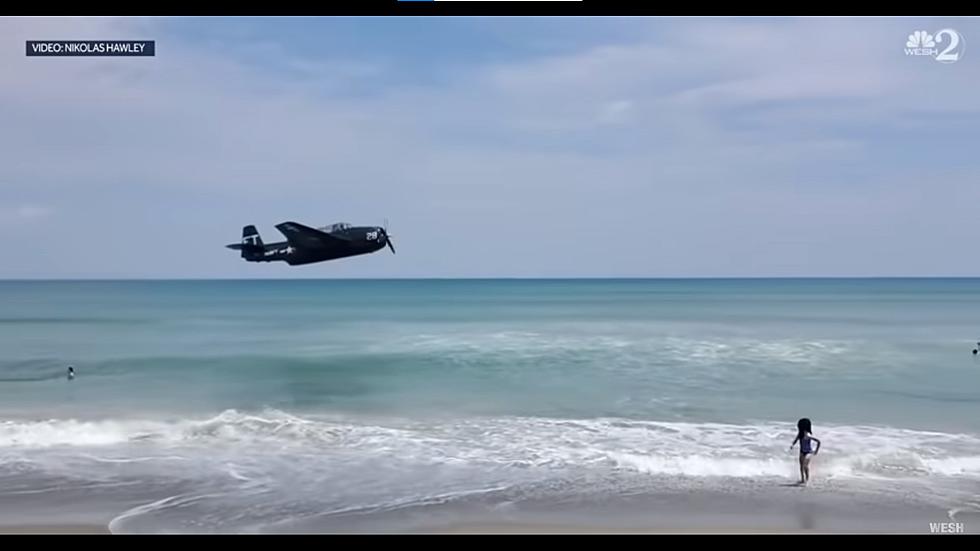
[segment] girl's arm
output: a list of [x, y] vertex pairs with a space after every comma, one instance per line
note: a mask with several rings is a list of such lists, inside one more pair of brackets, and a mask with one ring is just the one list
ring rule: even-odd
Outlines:
[[820, 440], [818, 438], [814, 437], [811, 435], [810, 439], [816, 442], [816, 447], [814, 450], [814, 455], [816, 455], [819, 451], [821, 444]]
[[799, 433], [794, 439], [790, 447], [791, 451], [799, 439]]

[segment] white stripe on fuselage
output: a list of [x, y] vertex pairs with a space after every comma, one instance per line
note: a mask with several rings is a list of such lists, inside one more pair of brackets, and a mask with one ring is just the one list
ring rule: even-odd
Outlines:
[[282, 249], [278, 249], [267, 251], [263, 254], [266, 256], [273, 256], [278, 254], [282, 254], [287, 255], [292, 254], [296, 249], [290, 246], [285, 247], [287, 248]]

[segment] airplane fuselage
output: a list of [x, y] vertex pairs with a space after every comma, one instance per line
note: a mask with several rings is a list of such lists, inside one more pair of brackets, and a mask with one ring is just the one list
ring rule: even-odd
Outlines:
[[248, 256], [245, 260], [261, 262], [283, 261], [291, 265], [301, 265], [372, 253], [384, 248], [386, 244], [383, 234], [374, 227], [356, 227], [332, 234], [350, 241], [333, 243], [314, 246], [295, 246], [286, 241], [271, 243], [263, 245], [264, 250]]

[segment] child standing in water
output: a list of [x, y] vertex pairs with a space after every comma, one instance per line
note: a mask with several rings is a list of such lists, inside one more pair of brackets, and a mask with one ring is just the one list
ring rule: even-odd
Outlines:
[[[811, 421], [807, 418], [802, 418], [797, 422], [798, 433], [792, 444], [790, 449], [792, 450], [798, 440], [800, 444], [800, 473], [801, 477], [800, 484], [805, 485], [809, 479], [809, 463], [812, 455], [816, 455], [820, 448], [821, 444], [820, 440], [812, 436]], [[814, 441], [816, 444], [816, 448], [811, 447]]]

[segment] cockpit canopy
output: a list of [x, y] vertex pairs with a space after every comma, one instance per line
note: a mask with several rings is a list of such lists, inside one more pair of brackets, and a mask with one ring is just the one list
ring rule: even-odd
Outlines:
[[333, 233], [347, 230], [351, 228], [352, 224], [344, 222], [340, 222], [319, 228], [319, 229], [328, 233]]

